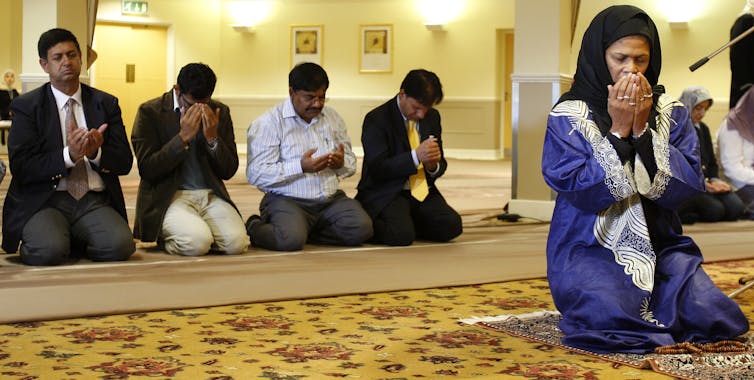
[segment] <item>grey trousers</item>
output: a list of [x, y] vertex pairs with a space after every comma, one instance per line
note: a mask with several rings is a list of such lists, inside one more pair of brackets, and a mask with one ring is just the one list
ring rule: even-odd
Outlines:
[[373, 232], [371, 219], [361, 206], [359, 202], [346, 196], [341, 190], [325, 201], [317, 201], [292, 198], [268, 193], [264, 196], [260, 204], [260, 210], [262, 222], [255, 224], [250, 232], [252, 246], [273, 250], [284, 251], [290, 251], [301, 250], [307, 241], [312, 243], [336, 245], [354, 246], [362, 243], [371, 238]]
[[29, 265], [58, 265], [73, 257], [83, 257], [95, 261], [118, 261], [127, 260], [135, 250], [135, 245], [131, 231], [125, 219], [110, 206], [106, 194], [90, 191], [78, 202], [66, 192], [61, 191], [55, 193], [43, 208], [32, 216], [22, 230], [22, 242], [20, 250], [20, 256], [23, 263]]

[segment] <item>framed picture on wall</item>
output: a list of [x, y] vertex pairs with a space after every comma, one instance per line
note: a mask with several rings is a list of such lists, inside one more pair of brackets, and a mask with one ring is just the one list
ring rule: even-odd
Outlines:
[[388, 72], [392, 72], [393, 60], [393, 45], [392, 24], [369, 24], [367, 25], [360, 25], [359, 64], [361, 73]]
[[311, 62], [322, 65], [323, 41], [323, 25], [291, 25], [291, 67], [302, 62]]

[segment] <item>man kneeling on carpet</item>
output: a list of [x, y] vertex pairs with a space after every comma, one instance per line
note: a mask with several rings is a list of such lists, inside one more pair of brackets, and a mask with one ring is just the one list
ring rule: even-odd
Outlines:
[[543, 152], [542, 169], [545, 180], [558, 194], [547, 241], [547, 274], [554, 303], [562, 315], [561, 328], [565, 345], [600, 353], [614, 352], [643, 353], [682, 342], [705, 343], [735, 338], [749, 330], [749, 325], [740, 308], [716, 287], [701, 267], [703, 260], [700, 250], [690, 238], [682, 235], [681, 223], [675, 210], [685, 199], [704, 190], [697, 137], [686, 106], [668, 95], [652, 91], [660, 76], [661, 50], [655, 24], [645, 12], [633, 6], [612, 6], [598, 14], [585, 32], [572, 87], [558, 102], [549, 114]]
[[160, 97], [148, 101], [141, 105], [137, 113], [131, 138], [141, 178], [137, 198], [134, 236], [146, 242], [158, 242], [168, 253], [189, 256], [205, 255], [210, 251], [227, 254], [237, 254], [245, 251], [249, 244], [242, 217], [231, 200], [223, 181], [229, 179], [236, 173], [239, 163], [230, 112], [227, 106], [211, 98], [216, 82], [216, 75], [206, 64], [190, 63], [181, 69], [174, 87]]
[[8, 253], [16, 252], [21, 241], [20, 258], [26, 265], [57, 265], [63, 263], [70, 257], [85, 257], [93, 261], [126, 261], [136, 249], [130, 231], [119, 176], [128, 174], [131, 169], [133, 158], [126, 135], [117, 98], [81, 83], [79, 79], [82, 63], [81, 49], [75, 36], [68, 30], [56, 28], [43, 32], [38, 41], [39, 64], [49, 76], [49, 82], [15, 99], [11, 105], [13, 117], [8, 139], [9, 164], [12, 177], [3, 208], [2, 248]]
[[297, 64], [289, 74], [289, 98], [266, 112], [251, 124], [247, 133], [247, 180], [265, 193], [259, 207], [261, 216], [253, 215], [247, 221], [247, 229], [254, 246], [273, 250], [288, 251], [301, 250], [307, 241], [325, 244], [353, 246], [361, 244], [372, 236], [372, 224], [369, 217], [357, 201], [347, 196], [339, 187], [340, 179], [353, 175], [356, 170], [356, 161], [344, 121], [334, 109], [325, 105], [329, 79], [324, 69], [316, 63]]
[[374, 228], [373, 243], [395, 246], [409, 246], [417, 239], [438, 242], [450, 241], [460, 235], [463, 229], [461, 216], [446, 201], [435, 183], [445, 172], [448, 166], [442, 146], [441, 114], [433, 107], [443, 100], [443, 92], [439, 77], [433, 72], [417, 68], [408, 73], [401, 84], [398, 94], [370, 112], [364, 117], [361, 140], [364, 151], [363, 169], [356, 198], [371, 216]]

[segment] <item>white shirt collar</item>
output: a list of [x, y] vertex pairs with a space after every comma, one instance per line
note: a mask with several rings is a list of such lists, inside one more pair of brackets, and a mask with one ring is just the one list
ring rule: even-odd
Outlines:
[[297, 113], [293, 105], [292, 100], [289, 95], [283, 106], [282, 114], [283, 118], [295, 118], [301, 122], [308, 125], [312, 125], [316, 124], [319, 118], [323, 117], [325, 111], [324, 107], [318, 116], [314, 118], [308, 123], [302, 118]]
[[404, 122], [404, 125], [408, 120], [408, 119], [402, 112], [400, 105], [400, 95], [396, 96], [396, 103], [398, 107], [399, 111], [399, 112], [403, 118]]
[[175, 89], [172, 90], [173, 94], [173, 101], [174, 105], [173, 110], [180, 109], [180, 106], [178, 102], [178, 96]]
[[51, 87], [56, 103], [58, 110], [62, 110], [67, 103], [69, 98], [73, 98], [81, 106], [83, 105], [82, 101], [81, 92], [81, 86], [80, 83], [76, 91], [72, 96], [68, 96], [68, 95], [62, 92], [51, 85]]

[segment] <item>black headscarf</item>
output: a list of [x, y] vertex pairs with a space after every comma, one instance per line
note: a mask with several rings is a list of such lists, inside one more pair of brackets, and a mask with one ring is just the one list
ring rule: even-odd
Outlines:
[[[611, 122], [607, 111], [608, 85], [614, 84], [606, 63], [605, 56], [606, 49], [614, 42], [624, 37], [632, 35], [642, 35], [648, 39], [650, 47], [650, 59], [648, 68], [644, 74], [653, 89], [657, 85], [661, 67], [661, 47], [656, 27], [651, 18], [642, 9], [632, 6], [626, 5], [610, 6], [598, 14], [592, 21], [584, 34], [578, 58], [576, 71], [571, 89], [562, 96], [558, 103], [567, 100], [582, 100], [589, 104], [601, 130], [609, 129]], [[654, 117], [650, 117], [650, 124], [654, 124]], [[656, 93], [652, 101], [656, 103]]]

